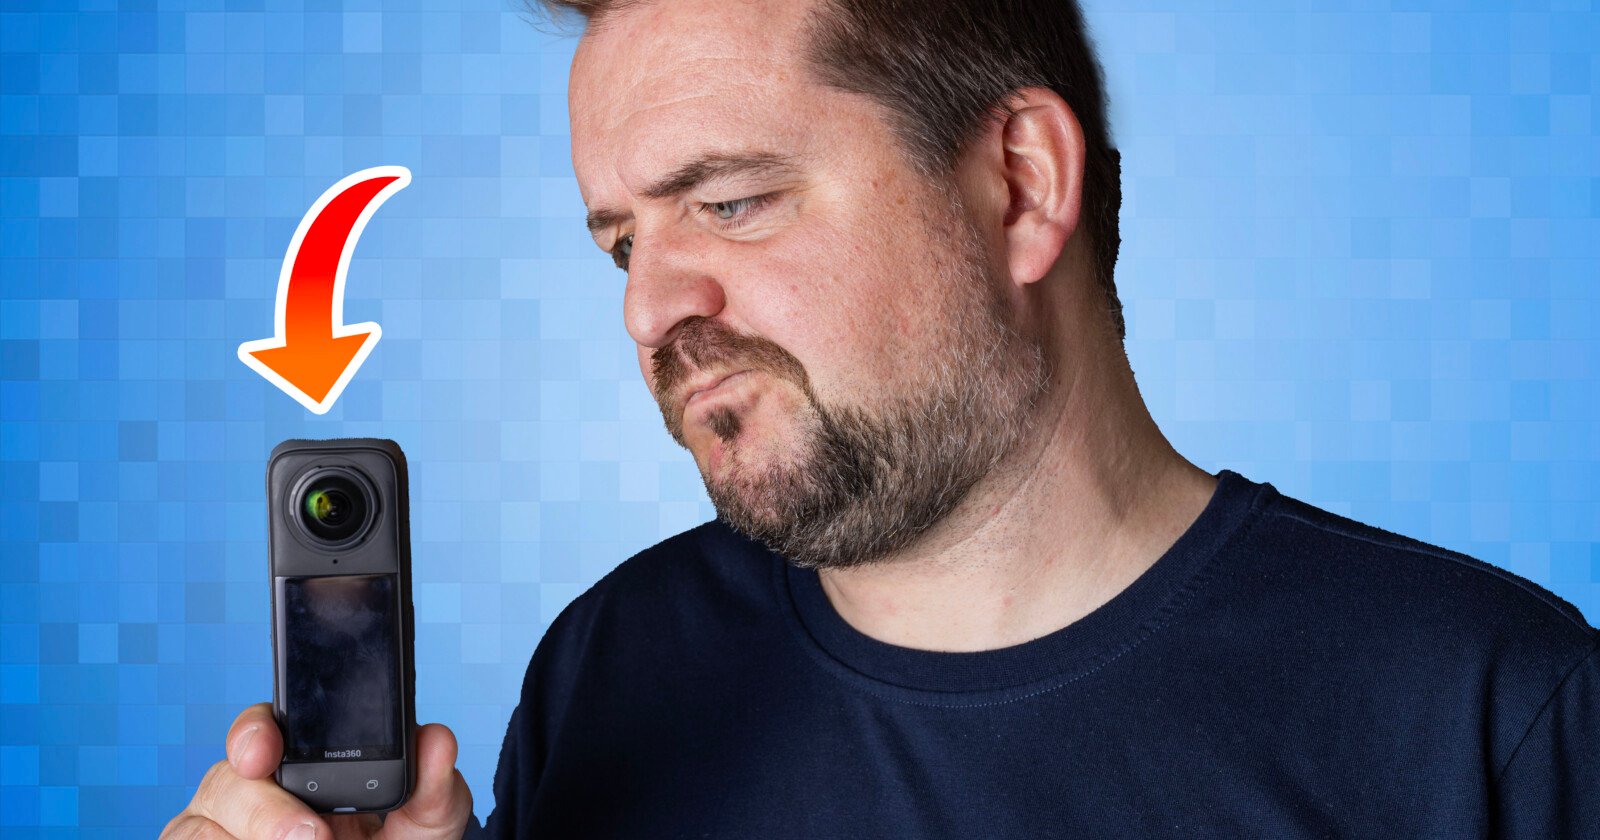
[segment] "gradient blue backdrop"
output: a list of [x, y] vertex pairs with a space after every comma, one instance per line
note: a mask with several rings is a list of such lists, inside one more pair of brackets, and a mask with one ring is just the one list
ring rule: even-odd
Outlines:
[[[638, 371], [620, 313], [624, 278], [588, 239], [570, 163], [565, 88], [573, 40], [534, 30], [514, 0], [110, 4], [4, 1], [0, 36], [0, 830], [7, 837], [152, 837], [186, 802], [241, 707], [270, 697], [263, 475], [267, 450], [285, 437], [382, 436], [400, 441], [412, 463], [420, 718], [448, 723], [462, 740], [460, 764], [484, 816], [501, 737], [531, 650], [558, 609], [629, 554], [714, 516], [691, 458], [671, 442]], [[1588, 0], [1516, 3], [1363, 2], [1356, 13], [1276, 0], [1094, 0], [1085, 4], [1106, 68], [1126, 187], [1120, 286], [1128, 311], [1130, 357], [1151, 410], [1181, 452], [1208, 469], [1228, 466], [1320, 506], [1482, 558], [1542, 583], [1600, 622], [1600, 14]], [[331, 413], [314, 417], [237, 361], [237, 344], [270, 334], [278, 267], [301, 214], [342, 175], [383, 163], [409, 166], [415, 182], [380, 209], [359, 243], [349, 276], [346, 321], [380, 321], [384, 338]]]

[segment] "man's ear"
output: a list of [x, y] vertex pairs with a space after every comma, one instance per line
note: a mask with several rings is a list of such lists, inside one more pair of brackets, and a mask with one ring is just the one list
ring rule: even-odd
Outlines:
[[1046, 275], [1055, 264], [1079, 224], [1086, 155], [1082, 129], [1072, 109], [1058, 94], [1046, 87], [1028, 87], [1015, 92], [1010, 100], [1014, 112], [997, 131], [1003, 150], [1003, 163], [1000, 167], [1010, 197], [1003, 221], [1008, 263], [1013, 283], [1032, 283]]

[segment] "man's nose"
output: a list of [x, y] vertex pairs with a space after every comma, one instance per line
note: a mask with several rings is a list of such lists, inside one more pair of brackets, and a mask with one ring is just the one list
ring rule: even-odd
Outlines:
[[704, 241], [692, 232], [679, 231], [668, 226], [647, 231], [642, 228], [636, 232], [631, 254], [624, 304], [625, 324], [632, 338], [643, 347], [658, 348], [670, 343], [675, 326], [693, 316], [715, 317], [725, 305], [724, 289], [717, 277], [714, 254]]

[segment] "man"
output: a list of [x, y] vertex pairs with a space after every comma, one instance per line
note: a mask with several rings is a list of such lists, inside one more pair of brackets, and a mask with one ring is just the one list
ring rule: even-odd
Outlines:
[[[1178, 456], [1147, 415], [1121, 349], [1122, 323], [1112, 281], [1119, 201], [1098, 70], [1071, 3], [877, 0], [575, 2], [589, 20], [572, 65], [570, 97], [574, 165], [596, 240], [628, 273], [624, 318], [670, 434], [693, 453], [719, 517], [631, 557], [561, 612], [536, 650], [504, 743], [487, 827], [477, 825], [449, 731], [433, 723], [419, 733], [422, 768], [417, 795], [382, 825], [381, 836], [694, 837], [1600, 837], [1600, 636], [1573, 607], [1538, 586], [1472, 558], [1331, 514], [1225, 469], [1212, 476]], [[271, 837], [296, 826], [363, 837], [378, 819], [317, 818], [269, 781], [282, 744], [264, 704], [239, 716], [221, 761], [170, 830]]]

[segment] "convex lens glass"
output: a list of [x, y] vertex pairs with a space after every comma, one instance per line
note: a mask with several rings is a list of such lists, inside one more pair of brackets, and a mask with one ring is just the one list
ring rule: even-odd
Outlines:
[[359, 533], [365, 525], [368, 518], [369, 503], [363, 490], [357, 483], [342, 475], [328, 475], [315, 480], [305, 490], [299, 507], [302, 522], [313, 536], [325, 541], [335, 543], [344, 542]]

